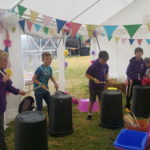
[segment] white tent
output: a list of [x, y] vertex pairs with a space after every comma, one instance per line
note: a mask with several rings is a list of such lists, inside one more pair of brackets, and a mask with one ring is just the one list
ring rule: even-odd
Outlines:
[[[133, 3], [133, 0], [112, 0], [114, 1], [106, 0], [99, 0], [95, 1], [91, 0], [61, 0], [63, 1], [58, 0], [52, 1], [54, 0], [45, 0], [41, 1], [33, 0], [20, 0], [22, 1], [16, 0], [0, 0], [0, 9], [6, 10], [13, 9], [19, 4], [23, 5], [23, 6], [38, 12], [42, 15], [46, 15], [54, 18], [69, 21], [73, 21], [77, 23], [86, 24], [94, 24], [99, 25], [103, 23], [111, 25], [111, 24], [115, 24], [119, 25], [120, 24], [143, 23], [141, 18], [138, 9], [142, 8], [142, 12], [141, 15], [149, 15], [148, 11], [148, 0], [135, 0]], [[125, 46], [120, 43], [116, 44], [114, 41], [108, 42], [107, 37], [98, 37], [101, 49], [105, 49], [105, 50], [109, 51], [110, 57], [109, 66], [110, 64], [110, 73], [112, 77], [124, 78], [123, 74], [125, 73], [125, 69], [127, 65], [129, 59], [133, 54], [133, 49], [138, 45], [134, 44], [131, 47], [128, 42]], [[16, 30], [15, 34], [11, 34], [12, 46], [9, 50], [10, 52], [10, 56], [13, 73], [12, 80], [14, 81], [14, 85], [19, 88], [23, 88], [23, 75], [21, 55], [21, 30], [18, 25], [17, 20], [16, 23], [17, 30]], [[8, 119], [14, 117], [17, 112], [17, 106], [21, 97], [12, 97], [12, 95], [8, 95], [8, 106], [9, 108], [6, 114]], [[0, 48], [3, 49], [3, 41], [5, 37], [5, 32], [4, 35], [0, 37]], [[94, 49], [98, 51], [98, 47], [94, 38], [92, 44]], [[144, 42], [143, 44], [144, 50], [147, 49], [145, 52], [146, 55], [149, 55], [148, 47], [146, 44], [144, 48]], [[62, 66], [64, 60], [63, 56], [59, 63]], [[60, 58], [63, 54], [61, 50], [59, 50], [59, 56]], [[131, 14], [135, 15], [139, 13], [139, 16], [131, 17]], [[62, 42], [60, 45], [60, 49], [64, 49]], [[59, 69], [63, 74], [64, 68]], [[60, 76], [59, 80], [63, 80], [62, 76]], [[4, 22], [4, 26], [8, 24]], [[14, 116], [10, 117], [12, 113]], [[126, 22], [124, 20], [126, 16]], [[128, 37], [128, 34], [124, 35]], [[115, 35], [119, 34], [116, 32]], [[17, 102], [15, 100], [18, 98]], [[8, 30], [10, 31], [10, 27]], [[29, 12], [26, 13], [29, 14]], [[1, 15], [0, 18], [1, 20]], [[99, 29], [102, 30], [104, 29]]]

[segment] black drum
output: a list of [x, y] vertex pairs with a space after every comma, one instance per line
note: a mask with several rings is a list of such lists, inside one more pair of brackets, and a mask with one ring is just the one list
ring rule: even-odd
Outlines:
[[150, 116], [150, 86], [144, 86], [140, 85], [138, 86], [134, 86], [133, 89], [133, 94], [131, 104], [131, 108], [133, 112], [136, 115], [134, 116], [142, 117], [146, 118]]
[[63, 136], [69, 134], [73, 132], [72, 121], [72, 97], [63, 93], [58, 92], [57, 94], [51, 96], [50, 104], [50, 108], [49, 127], [49, 134], [52, 136]]
[[27, 112], [23, 112], [18, 115], [17, 116], [15, 120], [15, 150], [48, 150], [48, 146], [47, 131], [47, 126], [46, 117], [42, 112], [38, 111], [25, 111]]
[[101, 105], [100, 122], [100, 126], [101, 126], [114, 129], [118, 128], [122, 128], [124, 124], [123, 121], [123, 113], [122, 100], [122, 96], [121, 91], [117, 90], [104, 90], [102, 94], [102, 96], [101, 101], [102, 99]]

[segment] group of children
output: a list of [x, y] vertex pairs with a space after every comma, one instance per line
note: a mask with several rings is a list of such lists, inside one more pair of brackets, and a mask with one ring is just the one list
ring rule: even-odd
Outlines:
[[[86, 72], [86, 75], [89, 80], [89, 101], [90, 99], [88, 111], [87, 120], [92, 120], [92, 111], [93, 105], [96, 100], [96, 96], [98, 96], [99, 102], [100, 105], [101, 94], [105, 86], [105, 84], [108, 80], [108, 74], [109, 68], [107, 64], [107, 60], [109, 59], [109, 56], [107, 52], [105, 51], [101, 51], [98, 56], [98, 59], [92, 64], [89, 67]], [[126, 111], [130, 111], [130, 109], [132, 94], [133, 86], [138, 85], [150, 85], [150, 58], [148, 57], [144, 59], [142, 57], [143, 53], [143, 49], [139, 47], [138, 46], [135, 50], [135, 55], [134, 57], [130, 59], [130, 62], [127, 68], [126, 74], [127, 76], [126, 87], [127, 85], [126, 96], [126, 103], [125, 108], [128, 110]]]
[[[105, 51], [101, 51], [98, 56], [97, 60], [93, 62], [93, 64], [89, 66], [86, 72], [86, 76], [89, 80], [89, 91], [90, 97], [89, 110], [87, 118], [87, 120], [92, 120], [92, 111], [93, 105], [96, 100], [97, 95], [100, 102], [102, 92], [108, 79], [109, 66], [107, 64], [109, 57], [108, 53]], [[58, 89], [58, 85], [54, 77], [53, 78], [53, 73], [52, 69], [50, 65], [52, 61], [52, 57], [50, 53], [49, 52], [46, 52], [42, 53], [42, 58], [43, 64], [37, 68], [33, 77], [34, 86], [35, 90], [35, 96], [37, 108], [38, 111], [42, 111], [43, 105], [43, 99], [44, 99], [49, 109], [50, 93], [48, 89], [48, 83], [49, 79], [52, 81], [57, 91]], [[127, 95], [126, 108], [130, 109], [130, 103], [132, 95], [132, 89], [134, 85], [141, 85], [141, 84], [145, 85], [150, 84], [150, 58], [146, 58], [145, 60], [142, 59], [143, 51], [143, 49], [139, 47], [135, 49], [135, 55], [136, 56], [131, 59], [127, 69]], [[0, 150], [7, 150], [6, 141], [5, 143], [4, 122], [4, 113], [6, 109], [6, 92], [10, 92], [16, 95], [21, 94], [19, 95], [24, 95], [27, 93], [23, 91], [16, 88], [12, 86], [12, 81], [11, 81], [9, 76], [5, 73], [5, 69], [7, 68], [8, 62], [8, 53], [4, 52], [5, 51], [0, 50], [0, 103]]]

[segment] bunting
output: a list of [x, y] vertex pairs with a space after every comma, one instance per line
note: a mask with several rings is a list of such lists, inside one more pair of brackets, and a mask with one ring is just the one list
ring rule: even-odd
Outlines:
[[81, 24], [71, 22], [70, 25], [71, 23], [71, 29], [72, 31], [71, 36], [74, 37], [75, 37], [76, 33], [77, 33], [81, 26]]
[[148, 44], [149, 46], [150, 44], [150, 39], [146, 39], [146, 40]]
[[150, 32], [150, 24], [147, 24], [147, 26]]
[[45, 15], [43, 15], [43, 25], [46, 26], [51, 22], [53, 18], [51, 17], [49, 17]]
[[11, 30], [14, 34], [16, 30], [16, 27], [12, 27]]
[[144, 39], [142, 39], [137, 39], [137, 42], [140, 46], [143, 40]]
[[135, 25], [124, 25], [125, 28], [129, 34], [131, 38], [133, 37], [136, 31], [140, 28], [141, 24], [137, 24]]
[[56, 19], [57, 27], [57, 31], [59, 34], [61, 30], [66, 23], [66, 21], [62, 20]]
[[112, 26], [104, 26], [105, 29], [107, 34], [108, 40], [111, 40], [113, 32], [115, 31], [118, 26], [119, 25], [116, 25]]
[[120, 37], [115, 37], [116, 44], [119, 40], [120, 38]]
[[132, 45], [135, 39], [129, 39], [130, 45]]
[[37, 32], [41, 29], [41, 25], [37, 24], [34, 24], [35, 28]]
[[33, 24], [34, 23], [28, 20], [26, 21], [28, 29], [30, 32], [32, 27]]
[[18, 5], [18, 10], [20, 17], [22, 16], [27, 9], [27, 8], [24, 7], [20, 5]]
[[88, 33], [89, 37], [93, 37], [93, 34], [94, 30], [98, 27], [95, 25], [86, 25], [86, 26]]
[[39, 14], [38, 12], [31, 10], [30, 9], [30, 13], [32, 21], [35, 21]]
[[47, 27], [43, 27], [44, 32], [47, 34], [48, 34], [49, 28]]
[[19, 24], [22, 30], [24, 31], [25, 25], [25, 20], [19, 20]]

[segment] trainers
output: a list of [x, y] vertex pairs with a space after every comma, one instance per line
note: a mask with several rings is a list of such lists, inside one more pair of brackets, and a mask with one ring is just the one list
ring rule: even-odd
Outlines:
[[92, 118], [93, 120], [92, 115], [88, 115], [86, 119], [87, 120], [92, 120]]
[[127, 107], [125, 107], [125, 111], [129, 113], [130, 111], [131, 113], [131, 109]]

